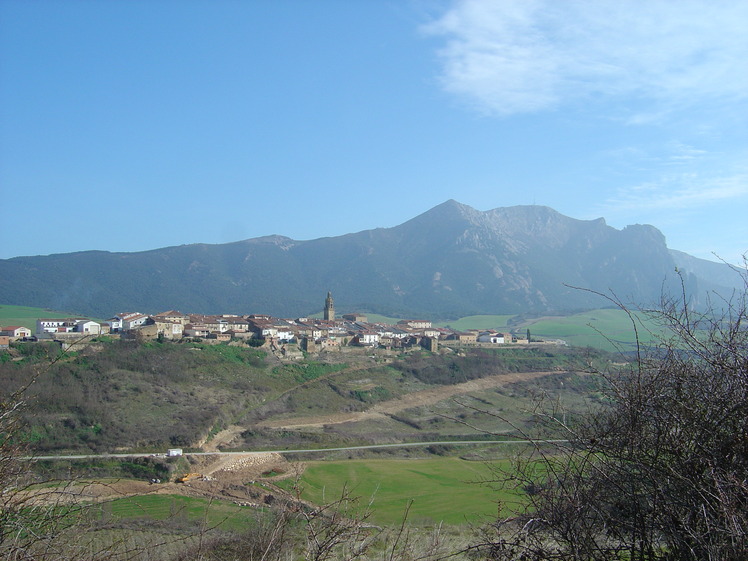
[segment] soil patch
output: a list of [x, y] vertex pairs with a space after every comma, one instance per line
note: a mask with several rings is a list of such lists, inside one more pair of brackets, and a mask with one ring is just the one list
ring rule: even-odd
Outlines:
[[304, 465], [289, 463], [278, 453], [250, 453], [244, 454], [226, 453], [200, 457], [190, 468], [200, 475], [184, 483], [169, 482], [155, 483], [128, 479], [87, 482], [75, 482], [62, 488], [46, 488], [34, 490], [21, 497], [33, 504], [67, 504], [81, 502], [101, 502], [121, 498], [154, 494], [168, 494], [210, 498], [218, 498], [246, 506], [257, 506], [269, 504], [286, 493], [273, 484], [276, 480], [298, 476]]

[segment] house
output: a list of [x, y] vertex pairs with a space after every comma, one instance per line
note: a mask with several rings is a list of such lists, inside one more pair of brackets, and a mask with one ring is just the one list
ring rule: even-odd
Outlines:
[[153, 324], [157, 326], [158, 335], [162, 336], [167, 339], [181, 339], [183, 336], [185, 325], [178, 321], [167, 319], [158, 315], [152, 317]]
[[206, 337], [210, 332], [207, 327], [203, 324], [193, 323], [186, 324], [183, 329], [183, 337], [192, 337], [199, 338]]
[[26, 327], [22, 326], [8, 326], [0, 328], [0, 336], [6, 336], [13, 340], [31, 337], [32, 333], [30, 329]]
[[131, 330], [143, 325], [148, 321], [148, 316], [138, 312], [131, 312], [119, 314], [113, 318], [119, 320], [120, 324], [120, 330], [125, 331]]
[[276, 330], [276, 336], [279, 341], [288, 342], [295, 340], [296, 331], [296, 327], [294, 322], [276, 318], [271, 321]]
[[250, 318], [248, 321], [248, 329], [253, 332], [257, 338], [267, 339], [270, 338], [276, 338], [278, 335], [278, 331], [273, 322], [268, 319], [260, 319]]
[[97, 335], [101, 334], [102, 330], [101, 326], [99, 323], [89, 320], [81, 320], [76, 323], [74, 327], [75, 332], [87, 334], [92, 335]]
[[319, 339], [324, 336], [327, 332], [319, 327], [309, 323], [307, 323], [307, 319], [303, 318], [305, 320], [299, 319], [296, 323], [295, 330], [298, 336], [302, 338], [306, 337], [315, 340]]
[[123, 337], [140, 341], [151, 340], [156, 339], [159, 334], [156, 324], [151, 323], [144, 325], [138, 325], [137, 327], [128, 330], [124, 332]]
[[383, 332], [395, 339], [403, 340], [411, 336], [411, 333], [405, 330], [394, 328], [390, 329], [387, 329]]
[[426, 337], [439, 340], [440, 336], [441, 336], [442, 330], [441, 330], [437, 328], [430, 327], [428, 328], [423, 329], [423, 335]]
[[178, 311], [172, 310], [171, 310], [151, 316], [155, 320], [168, 321], [174, 323], [178, 323], [183, 326], [190, 322], [189, 316]]
[[228, 329], [225, 323], [225, 320], [217, 316], [196, 314], [189, 314], [189, 323], [193, 325], [204, 325], [208, 332], [222, 332]]
[[438, 352], [439, 346], [439, 338], [427, 337], [423, 337], [420, 342], [421, 346], [427, 350], [431, 352]]
[[477, 338], [477, 342], [484, 343], [501, 344], [505, 344], [505, 339], [503, 333], [491, 332], [481, 332]]
[[402, 320], [398, 322], [398, 326], [414, 329], [426, 329], [432, 327], [432, 322], [425, 320]]
[[84, 321], [84, 318], [38, 318], [36, 324], [36, 334], [51, 333], [69, 333], [75, 331], [75, 325], [80, 321]]
[[379, 340], [380, 336], [379, 333], [372, 331], [360, 331], [354, 338], [354, 343], [363, 346], [376, 346], [379, 344]]
[[102, 333], [102, 326], [97, 322], [83, 318], [39, 318], [36, 324], [36, 335], [49, 334], [82, 333], [88, 335], [98, 335]]
[[122, 321], [119, 317], [115, 316], [115, 317], [108, 319], [104, 324], [108, 326], [110, 333], [116, 333], [122, 330]]
[[469, 344], [477, 342], [477, 334], [474, 332], [456, 332], [453, 336], [454, 340], [464, 344]]
[[39, 318], [36, 322], [36, 334], [49, 333], [56, 333], [62, 330], [64, 331], [68, 320], [64, 319], [50, 318]]
[[237, 316], [230, 316], [226, 318], [228, 330], [235, 333], [242, 332], [249, 332], [249, 325], [248, 321], [244, 318]]
[[345, 320], [354, 322], [365, 323], [368, 321], [366, 315], [357, 313], [352, 313], [350, 314], [345, 314], [341, 317]]
[[326, 350], [339, 349], [341, 345], [340, 339], [333, 337], [323, 337], [318, 341], [316, 342], [319, 350]]

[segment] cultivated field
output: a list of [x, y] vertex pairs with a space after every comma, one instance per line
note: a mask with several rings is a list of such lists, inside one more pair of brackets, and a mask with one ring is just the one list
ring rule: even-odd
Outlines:
[[71, 314], [57, 311], [46, 310], [39, 308], [20, 306], [0, 305], [0, 326], [22, 326], [27, 327], [33, 331], [36, 327], [36, 323], [37, 319], [42, 317], [49, 318], [64, 318], [71, 317]]
[[634, 313], [633, 317], [636, 325], [636, 332], [631, 318], [623, 311], [618, 309], [599, 309], [567, 316], [546, 317], [524, 321], [517, 325], [521, 332], [529, 328], [533, 338], [548, 339], [562, 339], [570, 345], [582, 347], [591, 347], [613, 352], [634, 350], [638, 331], [639, 342], [646, 345], [653, 340], [652, 334], [660, 332], [659, 328], [641, 313]]
[[345, 492], [359, 498], [359, 507], [363, 510], [369, 508], [371, 512], [370, 522], [383, 525], [396, 525], [406, 516], [409, 523], [421, 526], [444, 524], [453, 525], [476, 524], [487, 522], [497, 514], [497, 504], [500, 499], [504, 504], [503, 514], [507, 514], [514, 508], [519, 508], [522, 499], [519, 493], [498, 490], [488, 483], [496, 478], [495, 469], [510, 469], [509, 460], [487, 462], [469, 461], [455, 457], [414, 459], [372, 459], [314, 462], [308, 462], [300, 480], [303, 498], [317, 504], [332, 502]]
[[463, 331], [472, 329], [485, 330], [508, 330], [508, 322], [514, 315], [475, 315], [464, 317], [453, 321], [443, 322], [438, 322], [437, 325], [447, 327], [459, 331]]

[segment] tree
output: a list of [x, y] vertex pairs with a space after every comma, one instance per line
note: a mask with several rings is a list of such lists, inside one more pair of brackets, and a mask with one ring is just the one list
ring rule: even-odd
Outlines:
[[[707, 313], [694, 313], [684, 292], [677, 298], [664, 298], [657, 310], [647, 313], [665, 329], [654, 346], [639, 345], [636, 358], [627, 367], [605, 372], [607, 406], [591, 411], [573, 424], [566, 424], [556, 410], [540, 415], [547, 426], [563, 432], [569, 443], [550, 452], [538, 443], [535, 456], [516, 465], [516, 471], [503, 477], [528, 491], [528, 509], [519, 517], [501, 520], [489, 528], [475, 548], [493, 559], [643, 560], [739, 560], [748, 559], [748, 381], [747, 274], [743, 271], [744, 291], [728, 301], [716, 301]], [[630, 314], [635, 329], [641, 328], [634, 314]]]

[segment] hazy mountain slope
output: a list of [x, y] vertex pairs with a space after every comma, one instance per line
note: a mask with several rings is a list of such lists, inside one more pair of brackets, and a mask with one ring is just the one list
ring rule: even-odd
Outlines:
[[724, 299], [728, 299], [735, 293], [741, 293], [745, 288], [744, 281], [738, 268], [723, 263], [719, 263], [697, 258], [677, 250], [669, 250], [682, 276], [687, 280], [688, 287], [698, 286], [698, 290], [691, 290], [697, 304], [702, 306], [709, 305], [721, 307]]
[[[626, 301], [649, 304], [676, 280], [674, 258], [660, 232], [652, 226], [635, 225], [618, 230], [606, 225], [603, 219], [588, 221], [572, 219], [544, 206], [505, 207], [483, 212], [450, 200], [400, 225], [308, 241], [295, 241], [278, 235], [219, 245], [195, 244], [134, 253], [85, 252], [0, 260], [0, 302], [62, 309], [103, 317], [126, 309], [153, 312], [173, 308], [202, 313], [268, 313], [281, 316], [301, 316], [320, 310], [327, 290], [333, 291], [338, 311], [369, 311], [387, 314], [453, 317], [471, 314], [561, 311], [599, 306], [602, 301], [588, 292], [572, 289], [568, 285], [615, 293]], [[693, 272], [690, 288], [696, 289], [699, 272]]]

